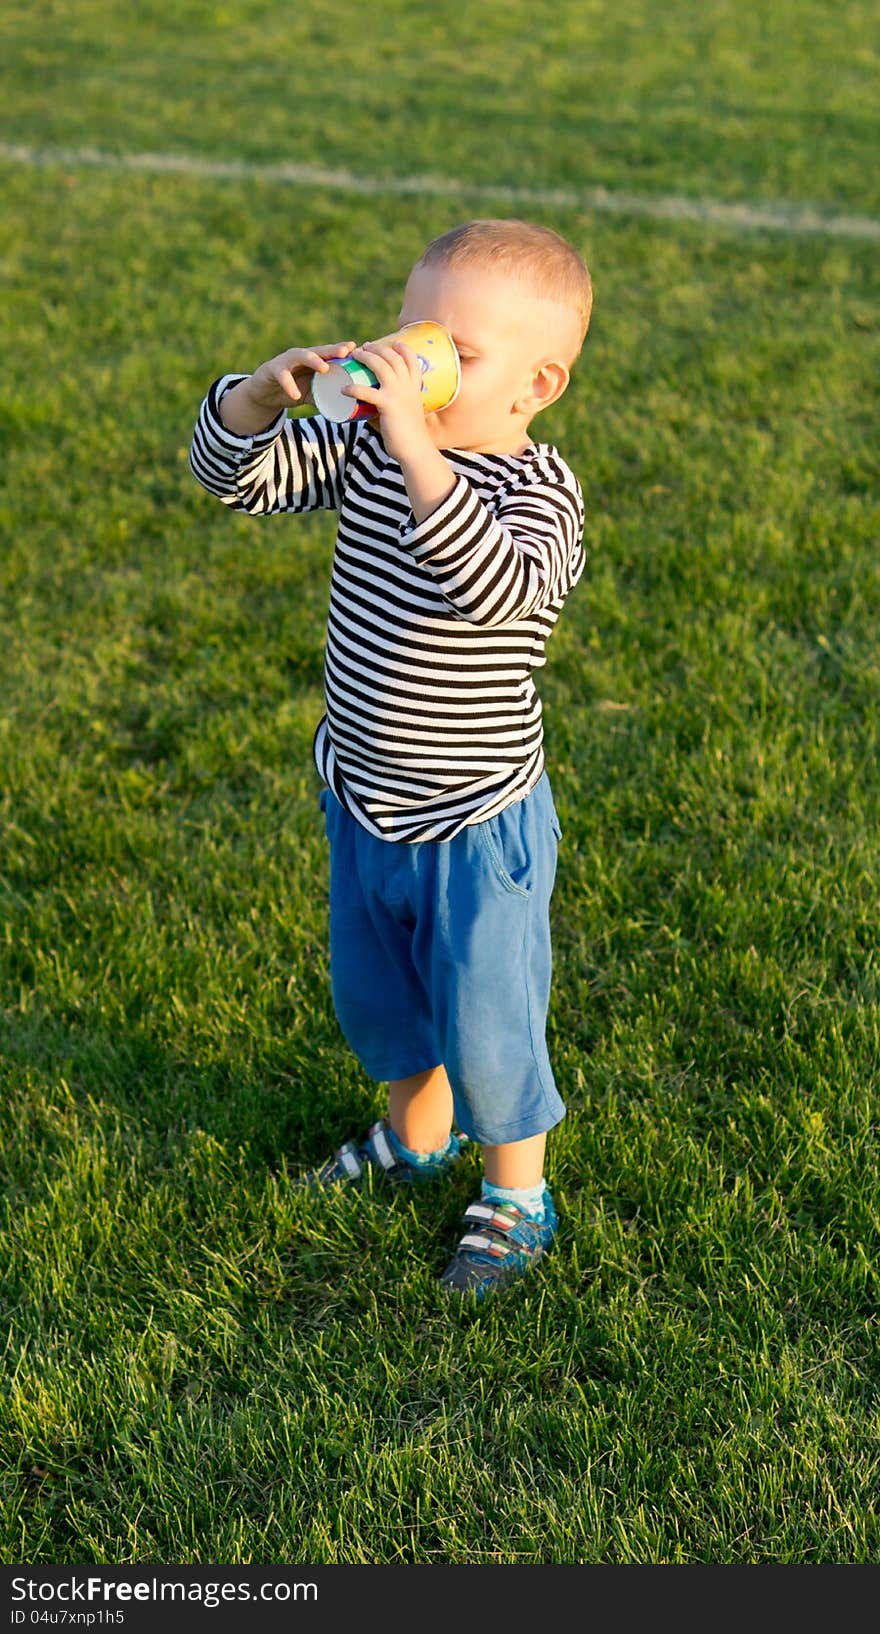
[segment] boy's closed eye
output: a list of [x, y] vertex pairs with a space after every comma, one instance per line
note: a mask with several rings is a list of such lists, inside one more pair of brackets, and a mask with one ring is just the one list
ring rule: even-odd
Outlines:
[[479, 349], [472, 343], [461, 339], [453, 333], [452, 338], [460, 359], [464, 361], [472, 360], [479, 355]]

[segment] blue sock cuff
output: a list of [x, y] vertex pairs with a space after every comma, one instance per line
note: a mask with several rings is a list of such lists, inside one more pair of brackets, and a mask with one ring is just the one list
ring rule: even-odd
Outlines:
[[513, 1202], [533, 1218], [541, 1220], [545, 1215], [544, 1199], [548, 1192], [546, 1181], [543, 1177], [536, 1186], [529, 1188], [519, 1188], [496, 1186], [483, 1178], [481, 1188], [481, 1195], [484, 1200], [494, 1203], [505, 1202]]
[[401, 1160], [415, 1167], [436, 1165], [449, 1155], [457, 1155], [461, 1145], [456, 1136], [451, 1134], [445, 1146], [429, 1153], [422, 1153], [406, 1147], [395, 1133], [389, 1123], [386, 1129], [387, 1137], [394, 1153]]

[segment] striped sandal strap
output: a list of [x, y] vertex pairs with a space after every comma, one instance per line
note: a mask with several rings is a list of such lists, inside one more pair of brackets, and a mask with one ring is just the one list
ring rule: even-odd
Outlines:
[[364, 1141], [363, 1154], [371, 1164], [386, 1174], [401, 1167], [401, 1160], [395, 1155], [388, 1138], [386, 1121], [380, 1119], [371, 1126]]
[[342, 1145], [315, 1175], [309, 1177], [321, 1185], [343, 1180], [357, 1180], [363, 1171], [363, 1163], [355, 1142], [351, 1140]]
[[470, 1251], [491, 1256], [493, 1259], [504, 1260], [513, 1252], [522, 1252], [522, 1243], [515, 1246], [507, 1239], [518, 1223], [517, 1219], [488, 1203], [476, 1202], [468, 1206], [463, 1217], [463, 1225], [472, 1227], [464, 1233], [459, 1242], [458, 1251]]

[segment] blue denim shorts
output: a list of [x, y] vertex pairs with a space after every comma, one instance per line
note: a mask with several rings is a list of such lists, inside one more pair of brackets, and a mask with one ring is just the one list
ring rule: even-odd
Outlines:
[[504, 1144], [545, 1132], [561, 1120], [566, 1110], [554, 1082], [545, 1037], [551, 978], [550, 904], [560, 831], [546, 772], [528, 796], [486, 821], [466, 827], [450, 841], [397, 842], [376, 838], [350, 816], [328, 788], [320, 794], [330, 848], [330, 967], [334, 1007], [344, 1035], [368, 1074], [379, 1082], [405, 1078], [443, 1063], [453, 1090], [456, 1124], [480, 1144]]

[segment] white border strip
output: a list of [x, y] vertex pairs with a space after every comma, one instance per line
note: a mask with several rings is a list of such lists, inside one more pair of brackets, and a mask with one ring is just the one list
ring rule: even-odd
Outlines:
[[821, 235], [880, 242], [880, 219], [864, 215], [842, 213], [808, 205], [750, 202], [727, 203], [717, 200], [676, 195], [643, 195], [597, 187], [582, 189], [525, 187], [464, 182], [458, 179], [424, 175], [377, 177], [293, 162], [258, 163], [241, 160], [215, 160], [192, 155], [157, 153], [118, 154], [96, 148], [42, 148], [0, 142], [0, 160], [33, 167], [60, 166], [206, 178], [213, 180], [258, 180], [363, 196], [398, 195], [472, 198], [515, 205], [523, 203], [662, 221], [704, 223], [743, 232], [767, 230], [791, 236]]

